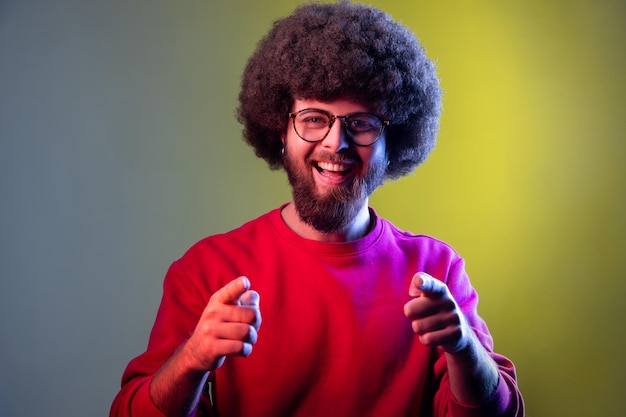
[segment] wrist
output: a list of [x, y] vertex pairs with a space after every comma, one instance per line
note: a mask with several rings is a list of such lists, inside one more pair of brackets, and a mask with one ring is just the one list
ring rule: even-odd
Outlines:
[[211, 360], [207, 361], [207, 359], [198, 354], [198, 350], [194, 348], [194, 341], [190, 338], [182, 343], [173, 356], [175, 357], [178, 364], [179, 371], [188, 375], [201, 375], [210, 371], [218, 367], [218, 366], [211, 367], [209, 363], [218, 362]]
[[487, 403], [492, 396], [497, 388], [499, 380], [499, 373], [498, 366], [488, 352], [475, 336], [473, 338], [469, 338], [468, 343], [461, 349], [453, 353], [446, 352], [446, 358], [451, 386], [454, 396], [457, 400], [463, 403], [477, 405]]

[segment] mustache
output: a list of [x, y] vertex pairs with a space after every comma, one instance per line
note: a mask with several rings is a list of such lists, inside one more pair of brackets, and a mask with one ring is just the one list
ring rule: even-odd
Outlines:
[[325, 151], [320, 151], [315, 154], [307, 158], [307, 162], [311, 163], [314, 161], [325, 161], [337, 163], [359, 163], [360, 161], [359, 157], [349, 155], [344, 153], [336, 153]]

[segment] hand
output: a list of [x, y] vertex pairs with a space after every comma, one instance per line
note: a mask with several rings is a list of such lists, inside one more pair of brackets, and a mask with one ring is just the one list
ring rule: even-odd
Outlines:
[[446, 284], [423, 272], [419, 272], [413, 277], [409, 290], [409, 295], [414, 298], [404, 305], [404, 313], [411, 321], [412, 329], [419, 337], [421, 343], [430, 347], [440, 347], [447, 353], [455, 353], [460, 351], [471, 343], [472, 331]]
[[187, 353], [190, 368], [202, 371], [211, 371], [220, 367], [228, 356], [249, 356], [257, 339], [257, 333], [261, 324], [261, 316], [259, 306], [260, 295], [255, 291], [250, 290], [250, 281], [245, 277], [239, 277], [224, 286], [213, 294], [204, 310], [192, 335], [183, 348]]

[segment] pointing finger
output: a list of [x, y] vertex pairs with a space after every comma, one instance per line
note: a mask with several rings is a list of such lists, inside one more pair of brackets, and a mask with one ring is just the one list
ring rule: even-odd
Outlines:
[[237, 278], [215, 292], [209, 301], [209, 303], [231, 304], [235, 305], [238, 304], [240, 298], [250, 287], [250, 280], [246, 277], [242, 276]]

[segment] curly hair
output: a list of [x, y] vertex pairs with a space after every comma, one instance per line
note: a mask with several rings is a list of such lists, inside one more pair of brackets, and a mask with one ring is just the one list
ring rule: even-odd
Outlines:
[[395, 179], [409, 173], [425, 160], [434, 146], [437, 134], [441, 109], [441, 92], [434, 64], [426, 57], [424, 49], [412, 33], [381, 10], [364, 5], [343, 1], [331, 4], [311, 3], [297, 7], [292, 15], [276, 21], [270, 31], [258, 44], [243, 73], [237, 113], [237, 120], [243, 124], [243, 135], [247, 143], [254, 148], [256, 155], [266, 160], [272, 170], [283, 167], [281, 134], [287, 129], [288, 115], [295, 99], [314, 99], [328, 102], [343, 96], [366, 105], [391, 123], [386, 132], [386, 144], [389, 162], [385, 177]]

